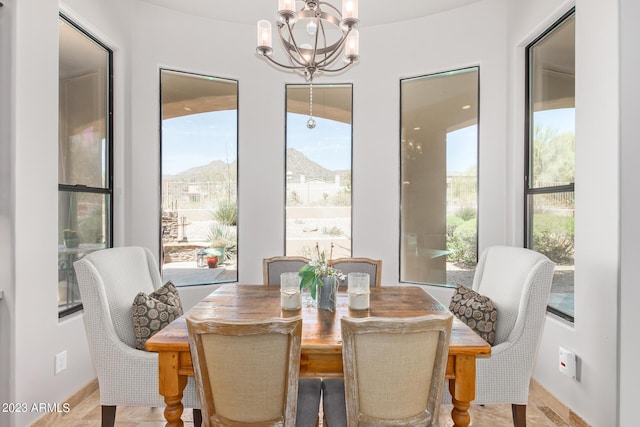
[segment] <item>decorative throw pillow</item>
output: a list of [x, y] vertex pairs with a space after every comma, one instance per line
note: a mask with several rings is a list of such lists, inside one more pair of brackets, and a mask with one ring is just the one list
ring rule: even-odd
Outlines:
[[492, 346], [495, 340], [495, 336], [497, 315], [497, 310], [493, 301], [489, 298], [479, 294], [473, 290], [459, 284], [451, 298], [449, 308], [453, 314], [466, 324]]
[[167, 283], [152, 293], [148, 295], [142, 292], [138, 293], [135, 298], [132, 306], [134, 327], [136, 338], [136, 349], [145, 350], [145, 345], [147, 340], [156, 333], [183, 314], [182, 304], [177, 290], [174, 284], [170, 280]]

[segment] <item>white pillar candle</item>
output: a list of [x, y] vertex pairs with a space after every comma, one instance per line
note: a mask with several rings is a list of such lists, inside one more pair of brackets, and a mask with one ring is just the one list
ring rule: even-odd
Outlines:
[[284, 310], [296, 310], [301, 308], [302, 302], [300, 290], [300, 278], [297, 272], [286, 272], [281, 274], [281, 308]]
[[369, 308], [370, 300], [369, 298], [370, 294], [369, 292], [349, 292], [348, 294], [349, 308], [353, 310], [365, 310]]
[[301, 295], [300, 291], [297, 291], [289, 289], [285, 291], [281, 291], [281, 308], [284, 310], [295, 310], [300, 309], [302, 304]]

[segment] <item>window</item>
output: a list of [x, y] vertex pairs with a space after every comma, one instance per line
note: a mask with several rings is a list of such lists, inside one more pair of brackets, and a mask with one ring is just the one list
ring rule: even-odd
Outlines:
[[[352, 85], [315, 85], [311, 86], [286, 85], [286, 221], [285, 254], [290, 256], [301, 255], [310, 257], [316, 244], [329, 255], [333, 243], [333, 258], [351, 257], [351, 175], [352, 153]], [[311, 109], [316, 124], [314, 128], [307, 127]]]
[[548, 310], [573, 322], [574, 313], [574, 248], [575, 122], [575, 12], [573, 10], [527, 47], [527, 118], [525, 204], [525, 242], [527, 247], [547, 255], [556, 265]]
[[58, 296], [59, 318], [81, 309], [81, 301], [72, 262], [91, 252], [112, 246], [112, 101], [111, 86], [112, 52], [100, 42], [62, 15], [59, 19], [59, 151], [58, 168], [59, 181], [58, 282]]
[[421, 284], [455, 285], [460, 284], [471, 286], [477, 258], [478, 117], [479, 80], [479, 69], [474, 67], [454, 71], [401, 80], [400, 85], [401, 152], [400, 281]]
[[238, 85], [236, 81], [164, 69], [160, 71], [161, 91], [161, 149], [162, 227], [161, 232], [163, 281], [171, 280], [177, 286], [232, 282], [237, 281], [237, 169]]

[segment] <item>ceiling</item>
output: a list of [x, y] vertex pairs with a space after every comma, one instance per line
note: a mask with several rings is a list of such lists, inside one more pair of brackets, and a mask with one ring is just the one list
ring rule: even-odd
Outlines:
[[[255, 25], [259, 19], [275, 20], [278, 2], [273, 0], [155, 0], [141, 0], [142, 2], [159, 6], [193, 15], [205, 17], [217, 20], [240, 24]], [[361, 27], [389, 24], [422, 17], [457, 8], [481, 1], [482, 0], [414, 0], [404, 1], [364, 0], [359, 3], [359, 18]], [[330, 0], [326, 2], [334, 5], [340, 10], [341, 0]]]

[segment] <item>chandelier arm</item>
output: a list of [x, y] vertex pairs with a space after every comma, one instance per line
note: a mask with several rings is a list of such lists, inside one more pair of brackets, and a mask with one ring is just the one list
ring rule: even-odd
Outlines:
[[318, 66], [329, 66], [335, 62], [339, 57], [343, 50], [347, 37], [351, 30], [350, 28], [345, 35], [341, 39], [338, 43], [334, 44], [335, 48], [329, 55], [324, 56], [323, 60], [317, 62]]
[[261, 55], [272, 63], [280, 67], [292, 70], [305, 70], [305, 66], [296, 66], [283, 64], [275, 60], [269, 56], [265, 54]]
[[342, 15], [340, 10], [339, 10], [333, 5], [327, 2], [321, 1], [317, 3], [319, 4], [321, 8], [324, 6], [326, 6], [334, 10], [339, 18], [342, 19]]
[[287, 31], [289, 35], [289, 40], [291, 41], [286, 41], [282, 34], [280, 25], [279, 27], [279, 33], [281, 42], [283, 46], [287, 52], [291, 52], [293, 46], [295, 52], [299, 56], [297, 58], [289, 53], [288, 56], [295, 62], [301, 66], [305, 68], [308, 66], [308, 62], [302, 62], [299, 58], [305, 59], [300, 51], [297, 43], [293, 34], [293, 30], [290, 24], [288, 19], [286, 22]]
[[354, 61], [350, 59], [345, 65], [339, 68], [333, 69], [322, 69], [323, 72], [329, 73], [333, 73], [341, 71], [347, 68], [353, 64], [354, 62]]
[[[314, 41], [314, 47], [312, 57], [310, 61], [309, 60], [310, 64], [316, 63], [316, 57], [318, 53], [318, 42], [320, 30], [322, 30], [322, 31], [324, 35], [324, 28], [322, 20], [320, 18], [316, 18], [316, 29]], [[326, 49], [326, 36], [325, 38], [325, 42], [324, 45]]]

